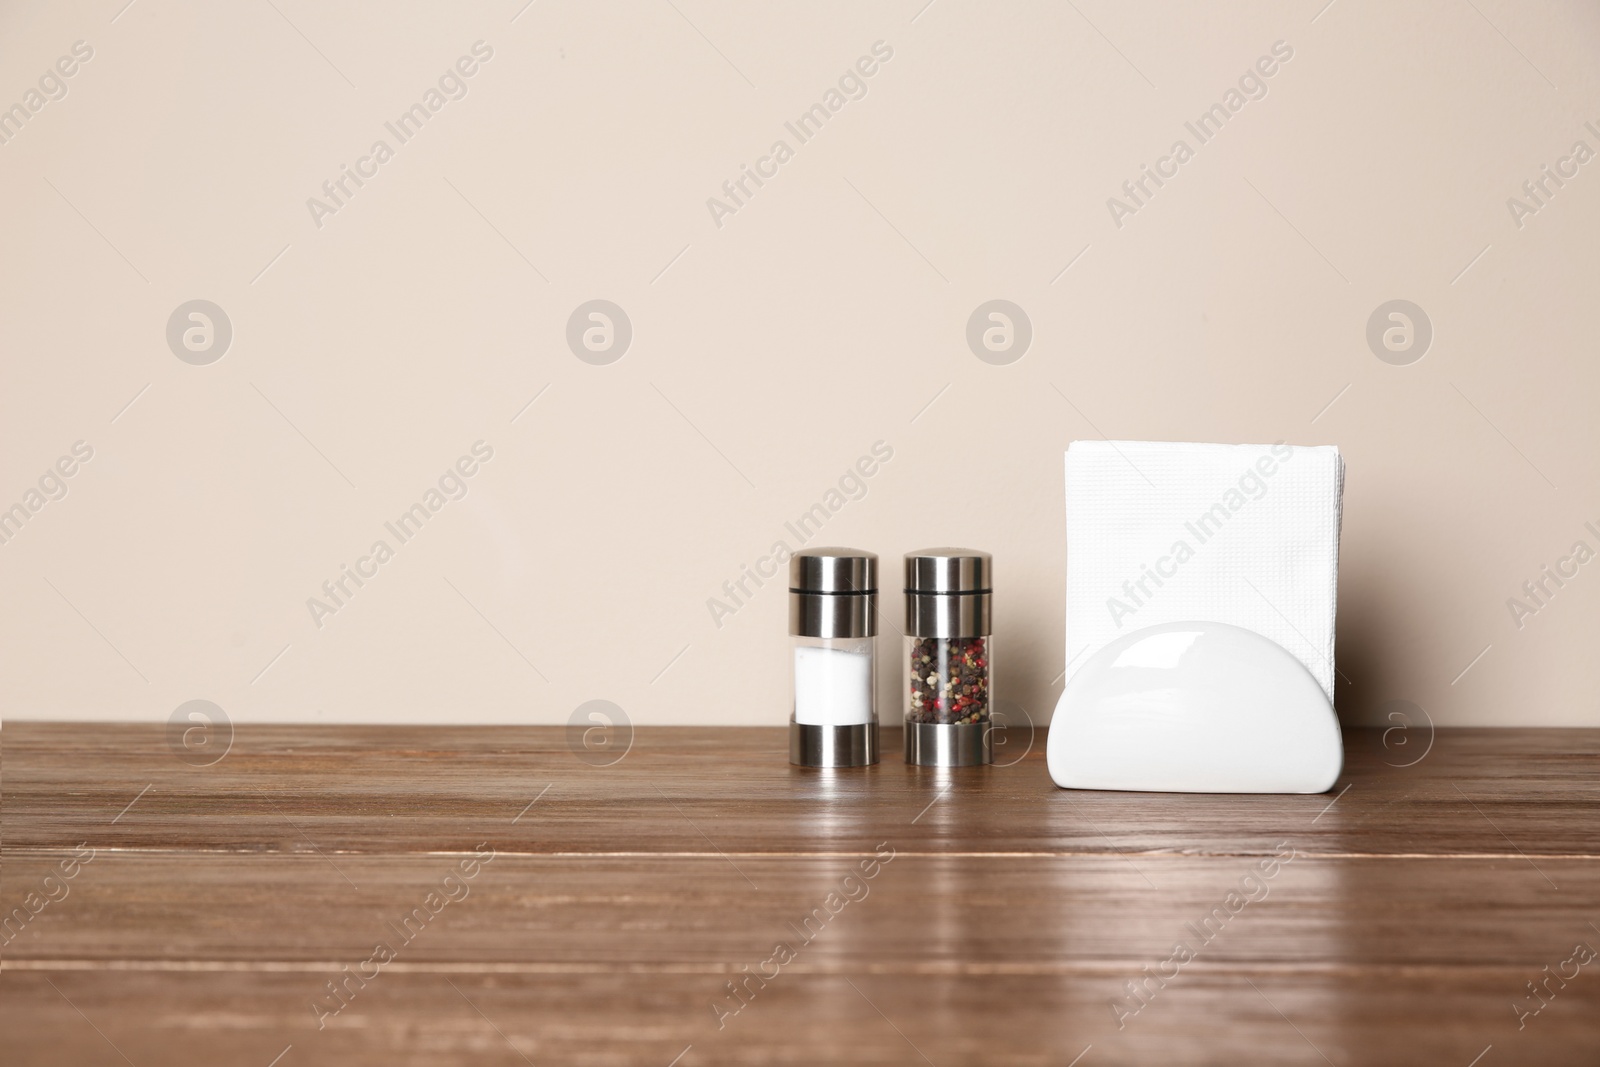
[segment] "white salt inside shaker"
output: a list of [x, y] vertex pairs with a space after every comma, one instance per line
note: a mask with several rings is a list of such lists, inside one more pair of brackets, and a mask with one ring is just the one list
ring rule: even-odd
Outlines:
[[799, 724], [835, 726], [872, 723], [874, 711], [872, 638], [830, 641], [831, 647], [820, 647], [797, 644], [794, 650], [794, 719]]

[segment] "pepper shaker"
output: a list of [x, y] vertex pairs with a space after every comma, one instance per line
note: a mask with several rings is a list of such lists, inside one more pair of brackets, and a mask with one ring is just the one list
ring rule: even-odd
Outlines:
[[793, 712], [790, 727], [790, 763], [808, 767], [855, 767], [878, 763], [880, 726], [875, 703], [875, 636], [877, 632], [877, 555], [847, 548], [816, 548], [796, 554], [790, 560], [790, 630], [794, 662]]
[[957, 548], [932, 548], [905, 555], [906, 634], [905, 761], [908, 765], [947, 767], [987, 764], [993, 761], [991, 731], [993, 653], [992, 632], [992, 557], [989, 553]]

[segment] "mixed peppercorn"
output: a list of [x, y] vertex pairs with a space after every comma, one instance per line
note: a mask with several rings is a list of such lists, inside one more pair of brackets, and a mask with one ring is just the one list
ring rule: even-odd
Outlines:
[[988, 721], [990, 673], [986, 638], [947, 638], [915, 637], [911, 640], [909, 661], [910, 701], [906, 719], [912, 723], [967, 724]]

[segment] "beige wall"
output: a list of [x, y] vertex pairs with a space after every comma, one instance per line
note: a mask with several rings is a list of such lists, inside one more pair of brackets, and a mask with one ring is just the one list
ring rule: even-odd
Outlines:
[[[1181, 4], [933, 2], [760, 5], [685, 1], [339, 5], [100, 0], [4, 6], [0, 104], [19, 102], [78, 40], [94, 50], [0, 149], [5, 387], [0, 392], [0, 507], [18, 503], [78, 441], [94, 453], [0, 550], [4, 717], [164, 719], [184, 700], [211, 699], [236, 720], [563, 722], [582, 701], [613, 700], [637, 723], [781, 723], [787, 718], [785, 596], [775, 581], [719, 621], [707, 605], [864, 455], [893, 449], [814, 541], [870, 547], [891, 563], [922, 544], [967, 543], [997, 556], [1001, 693], [1046, 719], [1063, 665], [1062, 449], [1080, 437], [1339, 444], [1348, 462], [1338, 651], [1346, 722], [1384, 722], [1387, 701], [1412, 701], [1438, 724], [1598, 724], [1600, 563], [1586, 564], [1538, 610], [1515, 621], [1506, 601], [1579, 542], [1600, 550], [1594, 313], [1600, 160], [1583, 166], [1536, 211], [1515, 219], [1506, 201], [1580, 142], [1600, 151], [1599, 11], [1580, 0]], [[991, 366], [968, 349], [967, 318], [991, 298], [1024, 308], [1034, 336], [1020, 361]], [[624, 308], [633, 337], [621, 360], [592, 366], [568, 349], [568, 317], [593, 298]], [[1422, 359], [1394, 366], [1368, 347], [1368, 317], [1395, 298], [1423, 308], [1435, 336]], [[166, 335], [175, 309], [211, 300], [232, 324], [227, 352], [205, 366], [179, 360]], [[384, 529], [481, 440], [493, 454], [405, 545]], [[806, 144], [785, 128], [881, 41], [892, 53]], [[1185, 128], [1274, 49], [1292, 53], [1206, 144]], [[306, 601], [383, 538], [395, 553], [338, 611], [314, 621]], [[706, 201], [783, 139], [793, 153], [738, 209], [714, 219]], [[405, 144], [385, 129], [464, 56], [472, 73]], [[1115, 220], [1107, 201], [1183, 138], [1194, 152], [1175, 174]], [[314, 216], [306, 201], [383, 139], [394, 152], [364, 184]], [[880, 700], [887, 719], [898, 713], [896, 658], [888, 655]]]

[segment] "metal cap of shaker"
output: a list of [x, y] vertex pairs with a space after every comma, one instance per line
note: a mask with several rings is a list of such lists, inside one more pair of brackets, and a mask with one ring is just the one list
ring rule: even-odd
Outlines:
[[790, 634], [821, 638], [852, 638], [877, 636], [877, 557], [874, 553], [842, 547], [826, 547], [804, 550], [790, 559]]
[[950, 547], [937, 547], [907, 553], [905, 557], [906, 632], [913, 636], [936, 637], [977, 637], [992, 634], [992, 555], [981, 551]]

